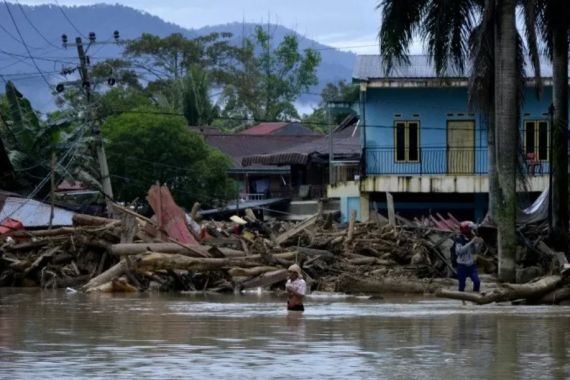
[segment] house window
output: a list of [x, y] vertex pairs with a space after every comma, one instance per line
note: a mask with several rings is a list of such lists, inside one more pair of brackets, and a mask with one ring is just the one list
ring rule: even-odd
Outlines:
[[398, 162], [419, 162], [419, 121], [396, 121], [394, 129], [395, 159]]
[[525, 154], [532, 153], [536, 155], [538, 160], [548, 160], [548, 146], [549, 124], [546, 120], [536, 120], [532, 121], [528, 120], [524, 122], [524, 140]]

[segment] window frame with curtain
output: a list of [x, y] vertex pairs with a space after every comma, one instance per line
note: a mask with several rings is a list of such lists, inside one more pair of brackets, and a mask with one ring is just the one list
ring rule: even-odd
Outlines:
[[[525, 156], [531, 153], [536, 153], [536, 161], [542, 162], [549, 161], [550, 139], [550, 122], [545, 119], [525, 119], [523, 122], [523, 144]], [[532, 125], [532, 131], [529, 131], [529, 125]]]

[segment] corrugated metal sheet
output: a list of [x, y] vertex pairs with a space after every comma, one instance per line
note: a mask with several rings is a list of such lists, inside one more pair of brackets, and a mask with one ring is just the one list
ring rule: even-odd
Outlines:
[[[330, 143], [329, 136], [322, 136], [322, 137], [306, 143], [288, 147], [284, 149], [270, 153], [259, 154], [244, 156], [241, 163], [245, 167], [253, 165], [283, 165], [306, 164], [315, 158], [314, 154], [328, 155], [330, 151]], [[360, 134], [360, 130], [357, 126], [356, 122], [357, 118], [353, 118], [352, 123], [337, 129], [333, 135], [333, 148], [335, 157], [342, 156], [352, 157], [355, 159], [359, 159], [361, 153]]]
[[[204, 135], [205, 141], [211, 146], [215, 147], [232, 158], [233, 162], [233, 169], [243, 169], [242, 163], [242, 159], [247, 156], [269, 154], [277, 153], [291, 147], [295, 147], [321, 138], [321, 135], [314, 136], [310, 135], [294, 136], [256, 135], [228, 134]], [[265, 169], [271, 169], [270, 166]]]
[[[35, 200], [15, 197], [7, 197], [0, 212], [0, 221], [9, 217], [18, 220], [23, 224], [25, 228], [35, 228], [48, 226], [50, 221], [51, 206]], [[52, 223], [53, 226], [72, 226], [72, 218], [75, 213], [58, 207], [54, 207], [54, 217]]]
[[[378, 55], [361, 55], [357, 57], [353, 72], [353, 80], [362, 81], [389, 79], [408, 79], [437, 78], [433, 63], [427, 55], [409, 55], [409, 64], [399, 64], [395, 63], [388, 76], [385, 74], [382, 58]], [[550, 61], [545, 57], [541, 57], [541, 74], [543, 78], [552, 78], [552, 67]], [[463, 72], [451, 68], [445, 76], [447, 78], [466, 78], [469, 74], [470, 68], [468, 65]], [[526, 77], [533, 77], [532, 66], [527, 62], [525, 65]]]
[[279, 154], [274, 154], [256, 155], [244, 157], [241, 164], [245, 167], [253, 165], [295, 165], [293, 164], [306, 165], [309, 158], [309, 154], [297, 153], [277, 153]]

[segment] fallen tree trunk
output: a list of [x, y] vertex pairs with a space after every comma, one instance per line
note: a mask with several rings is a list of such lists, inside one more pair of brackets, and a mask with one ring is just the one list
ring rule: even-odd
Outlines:
[[123, 259], [118, 263], [104, 272], [97, 276], [93, 278], [86, 284], [81, 289], [88, 292], [97, 287], [105, 283], [109, 282], [118, 277], [124, 274], [124, 273], [127, 268], [127, 262]]
[[[197, 258], [185, 256], [178, 254], [168, 254], [156, 252], [148, 252], [147, 254], [139, 256], [135, 266], [137, 270], [160, 270], [164, 269], [168, 270], [181, 269], [192, 271], [204, 271], [219, 270], [228, 267], [254, 267], [262, 265], [261, 260], [261, 255], [255, 255], [238, 258]], [[287, 260], [293, 260], [296, 253], [287, 253], [285, 254], [276, 254], [279, 258]]]
[[120, 220], [101, 217], [91, 215], [81, 214], [73, 214], [72, 221], [74, 226], [101, 226], [113, 223], [114, 224], [119, 224]]
[[558, 304], [563, 301], [570, 300], [570, 286], [560, 288], [556, 289], [542, 296], [538, 301], [539, 304]]
[[273, 266], [258, 266], [251, 268], [233, 268], [227, 271], [233, 277], [252, 277], [257, 276], [264, 273], [273, 271], [281, 269]]
[[[115, 244], [111, 246], [110, 251], [113, 255], [121, 256], [136, 255], [144, 253], [148, 251], [167, 253], [185, 254], [187, 255], [195, 251], [195, 257], [205, 257], [210, 256], [209, 251], [212, 247], [204, 246], [191, 246], [191, 250], [189, 247], [183, 246], [177, 243], [125, 243], [123, 244]], [[245, 252], [221, 247], [215, 247], [225, 256], [231, 257], [240, 256], [245, 256]]]
[[365, 293], [369, 294], [388, 293], [420, 294], [433, 293], [448, 284], [444, 284], [432, 281], [424, 281], [407, 278], [399, 278], [388, 277], [378, 280], [364, 280], [351, 276], [346, 275], [341, 277], [337, 283], [336, 291], [347, 293]]
[[242, 289], [261, 287], [265, 287], [270, 286], [276, 283], [284, 281], [287, 279], [287, 269], [280, 269], [278, 270], [264, 273], [255, 278], [246, 281], [240, 284]]
[[555, 275], [544, 277], [534, 282], [523, 284], [504, 284], [498, 288], [488, 293], [471, 293], [446, 290], [442, 289], [436, 293], [437, 297], [468, 301], [481, 305], [496, 302], [504, 302], [513, 301], [519, 299], [535, 300], [539, 299], [544, 295], [554, 290], [560, 283], [563, 277]]

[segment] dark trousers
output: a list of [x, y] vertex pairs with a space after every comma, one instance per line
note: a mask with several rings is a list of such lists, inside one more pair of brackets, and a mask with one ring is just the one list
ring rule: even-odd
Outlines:
[[480, 281], [477, 270], [476, 265], [469, 265], [457, 264], [457, 276], [459, 283], [459, 291], [464, 291], [466, 284], [466, 278], [468, 277], [472, 280], [473, 284], [473, 292], [479, 292], [480, 288]]
[[302, 304], [292, 305], [288, 304], [287, 307], [288, 310], [291, 311], [304, 311], [304, 305]]

